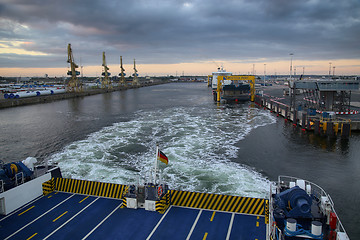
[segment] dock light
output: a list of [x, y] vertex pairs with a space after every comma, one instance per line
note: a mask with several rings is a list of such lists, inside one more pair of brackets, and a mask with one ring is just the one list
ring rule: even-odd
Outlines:
[[292, 63], [293, 55], [295, 54], [291, 53], [289, 54], [291, 57], [290, 70], [290, 81], [292, 78]]

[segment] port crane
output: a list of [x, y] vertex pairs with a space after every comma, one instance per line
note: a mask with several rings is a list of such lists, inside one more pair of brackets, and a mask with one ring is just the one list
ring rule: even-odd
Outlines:
[[68, 83], [68, 91], [71, 92], [81, 92], [82, 90], [82, 85], [78, 78], [77, 79], [77, 75], [80, 75], [80, 72], [76, 71], [76, 67], [77, 69], [79, 65], [75, 64], [70, 42], [68, 45], [68, 58], [67, 62], [70, 64], [70, 68], [71, 70], [67, 72], [67, 75], [71, 76], [71, 78]]
[[124, 74], [125, 69], [123, 68], [122, 57], [121, 55], [120, 58], [120, 65], [121, 73], [119, 74], [120, 78], [120, 84], [124, 86], [126, 84], [125, 77], [125, 72]]
[[134, 76], [132, 84], [133, 86], [137, 86], [141, 85], [139, 83], [138, 76], [137, 72], [138, 72], [136, 68], [135, 58], [134, 61], [134, 68], [133, 68], [134, 70], [134, 74], [133, 78]]
[[109, 71], [108, 73], [109, 68], [107, 67], [106, 60], [105, 52], [103, 52], [103, 62], [102, 66], [104, 67], [104, 72], [101, 74], [104, 76], [101, 82], [101, 86], [102, 88], [106, 88], [110, 89], [112, 88], [112, 84], [110, 78], [109, 79], [110, 73]]

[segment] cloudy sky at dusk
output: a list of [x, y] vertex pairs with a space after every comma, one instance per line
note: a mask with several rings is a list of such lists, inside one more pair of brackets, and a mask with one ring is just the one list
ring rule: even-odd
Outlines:
[[136, 58], [140, 75], [187, 74], [209, 74], [222, 64], [228, 70], [238, 74], [251, 73], [253, 66], [258, 74], [266, 70], [268, 74], [289, 74], [290, 53], [294, 53], [293, 61], [299, 72], [304, 71], [309, 74], [328, 74], [330, 61], [338, 74], [360, 74], [360, 0], [222, 0], [52, 0], [0, 0], [0, 76], [39, 75], [65, 75], [67, 68], [67, 44], [71, 42], [76, 62], [84, 66], [84, 75], [99, 75], [101, 71], [102, 51], [106, 52], [107, 62], [113, 75], [119, 72], [119, 58], [122, 54], [127, 72], [131, 72], [132, 59]]

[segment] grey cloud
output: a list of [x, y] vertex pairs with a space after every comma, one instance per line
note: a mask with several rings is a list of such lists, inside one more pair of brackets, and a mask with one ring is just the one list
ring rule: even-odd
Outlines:
[[[53, 67], [61, 67], [65, 63], [57, 60], [66, 57], [66, 44], [71, 42], [76, 55], [82, 57], [84, 64], [98, 64], [101, 52], [106, 50], [109, 61], [118, 61], [118, 56], [123, 55], [132, 58], [140, 58], [143, 63], [164, 63], [195, 62], [201, 60], [221, 59], [250, 61], [255, 58], [277, 59], [288, 57], [289, 52], [296, 52], [297, 57], [309, 60], [315, 60], [339, 58], [358, 58], [360, 51], [358, 40], [360, 36], [360, 3], [356, 0], [335, 1], [331, 0], [307, 0], [303, 1], [281, 0], [263, 0], [257, 1], [247, 0], [225, 1], [203, 0], [186, 1], [170, 0], [124, 0], [120, 1], [110, 0], [66, 0], [60, 1], [50, 0], [18, 0], [0, 1], [0, 19], [8, 25], [0, 27], [0, 35], [2, 39], [18, 39], [35, 42], [24, 47], [30, 51], [40, 51], [50, 54], [39, 59], [47, 59], [44, 64]], [[11, 63], [30, 67], [31, 63], [16, 58]], [[16, 31], [16, 23], [29, 26], [30, 31]], [[1, 61], [6, 66], [4, 59], [10, 56], [0, 55]]]

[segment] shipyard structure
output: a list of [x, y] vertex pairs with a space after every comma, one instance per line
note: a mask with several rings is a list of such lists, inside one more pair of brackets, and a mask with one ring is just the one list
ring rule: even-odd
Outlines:
[[67, 72], [68, 78], [64, 79], [59, 78], [49, 79], [47, 75], [43, 78], [31, 81], [30, 79], [27, 79], [23, 82], [0, 84], [0, 92], [2, 93], [0, 97], [0, 108], [12, 107], [30, 104], [41, 103], [70, 98], [79, 97], [115, 91], [154, 85], [165, 83], [169, 81], [169, 78], [157, 77], [144, 77], [140, 78], [138, 72], [135, 58], [133, 61], [133, 74], [126, 78], [125, 70], [123, 65], [122, 56], [120, 56], [120, 71], [119, 76], [111, 76], [110, 70], [107, 64], [105, 51], [102, 54], [102, 64], [103, 70], [100, 77], [91, 78], [80, 76], [81, 72], [78, 71], [79, 65], [75, 63], [71, 44], [68, 44], [67, 51], [68, 54], [67, 61], [69, 68]]

